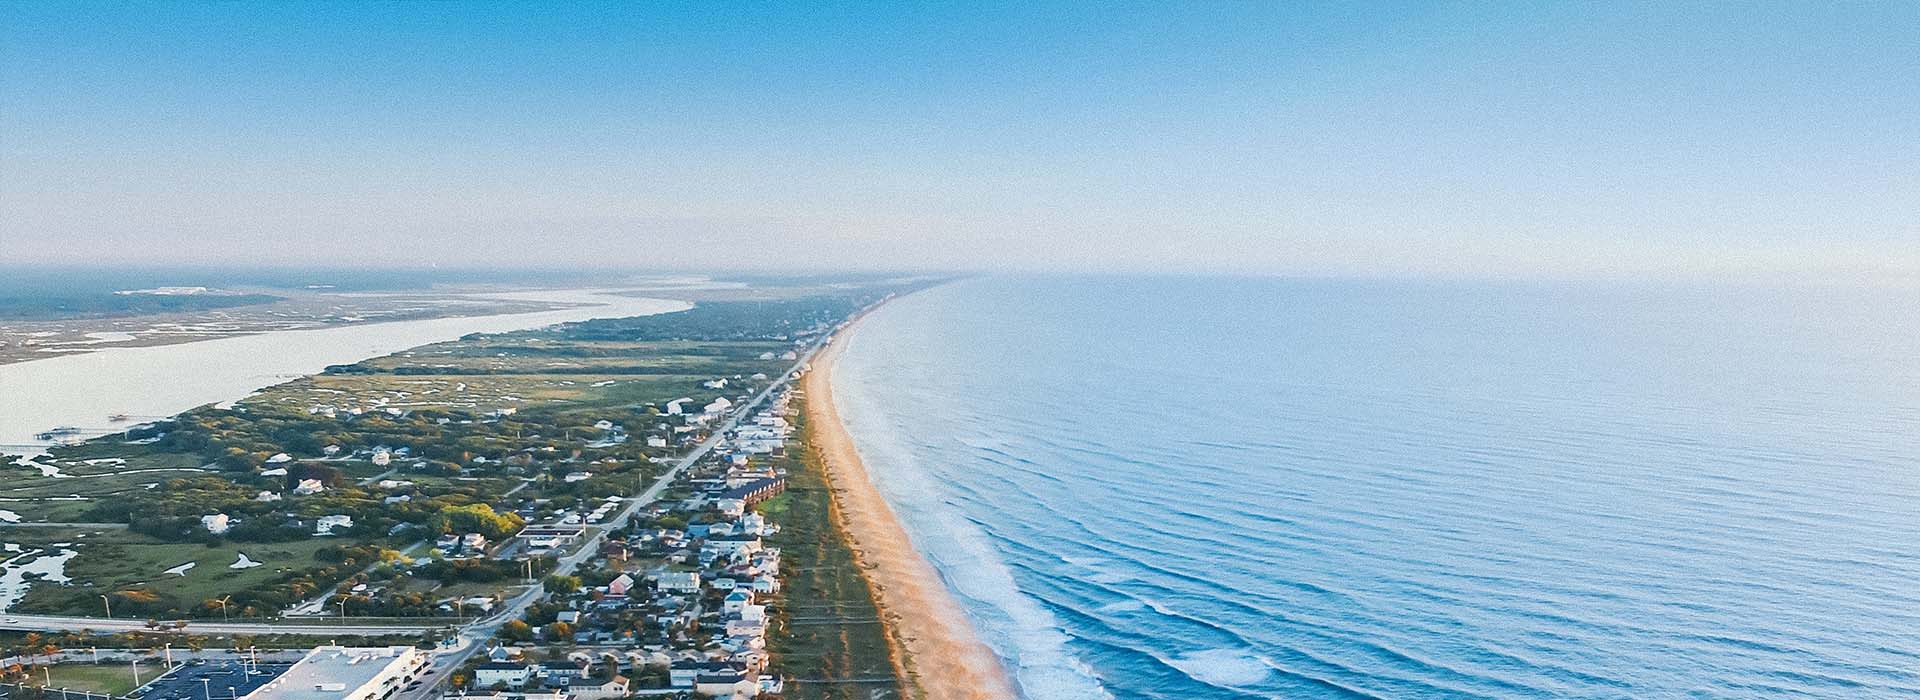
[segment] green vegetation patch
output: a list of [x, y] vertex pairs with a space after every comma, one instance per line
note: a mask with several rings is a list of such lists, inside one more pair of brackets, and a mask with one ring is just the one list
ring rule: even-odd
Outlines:
[[[797, 679], [830, 680], [894, 678], [889, 641], [867, 583], [845, 540], [832, 523], [832, 499], [825, 483], [819, 454], [807, 447], [800, 458], [779, 460], [789, 471], [789, 487], [783, 495], [765, 504], [778, 509], [782, 530], [770, 542], [782, 549], [783, 590], [769, 644], [782, 670]], [[794, 700], [870, 700], [876, 688], [900, 689], [897, 683], [789, 683], [784, 696]], [[803, 410], [797, 419], [803, 441], [807, 431]]]

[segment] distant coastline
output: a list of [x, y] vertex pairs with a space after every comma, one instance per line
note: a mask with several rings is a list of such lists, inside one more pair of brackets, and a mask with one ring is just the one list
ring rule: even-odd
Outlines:
[[820, 456], [833, 497], [835, 527], [843, 533], [863, 569], [894, 648], [895, 662], [911, 697], [938, 700], [1003, 700], [1019, 697], [1009, 674], [995, 653], [980, 640], [969, 619], [928, 560], [915, 549], [907, 533], [871, 479], [835, 407], [831, 384], [833, 365], [868, 310], [848, 323], [812, 362], [802, 381], [807, 417], [807, 437]]

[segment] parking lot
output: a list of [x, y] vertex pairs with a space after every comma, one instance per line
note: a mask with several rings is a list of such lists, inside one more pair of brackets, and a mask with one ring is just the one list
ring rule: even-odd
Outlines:
[[148, 684], [138, 695], [143, 700], [228, 700], [245, 695], [284, 673], [292, 665], [261, 663], [251, 673], [246, 665], [238, 662], [215, 662], [183, 665], [167, 675]]

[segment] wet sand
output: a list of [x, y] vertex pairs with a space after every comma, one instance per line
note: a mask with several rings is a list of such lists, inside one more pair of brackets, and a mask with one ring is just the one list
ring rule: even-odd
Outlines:
[[812, 362], [802, 382], [811, 438], [825, 459], [828, 483], [833, 495], [835, 525], [847, 539], [857, 561], [863, 567], [894, 646], [895, 662], [913, 697], [934, 700], [1007, 700], [1018, 695], [1000, 659], [978, 638], [968, 619], [931, 564], [913, 547], [911, 539], [871, 480], [834, 406], [831, 389], [831, 368], [855, 326], [849, 325]]

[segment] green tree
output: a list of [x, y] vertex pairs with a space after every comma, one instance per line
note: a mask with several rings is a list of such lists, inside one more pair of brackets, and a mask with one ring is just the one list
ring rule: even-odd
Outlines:
[[582, 584], [581, 579], [577, 576], [556, 574], [546, 577], [543, 582], [546, 591], [553, 594], [570, 594], [579, 590]]
[[488, 504], [477, 503], [468, 505], [449, 507], [434, 515], [428, 523], [429, 528], [438, 532], [455, 534], [478, 533], [490, 539], [500, 539], [518, 532], [524, 525], [524, 520], [516, 513], [497, 513]]
[[531, 626], [524, 621], [516, 619], [505, 623], [500, 629], [499, 634], [501, 638], [511, 642], [527, 642], [532, 640], [534, 635]]

